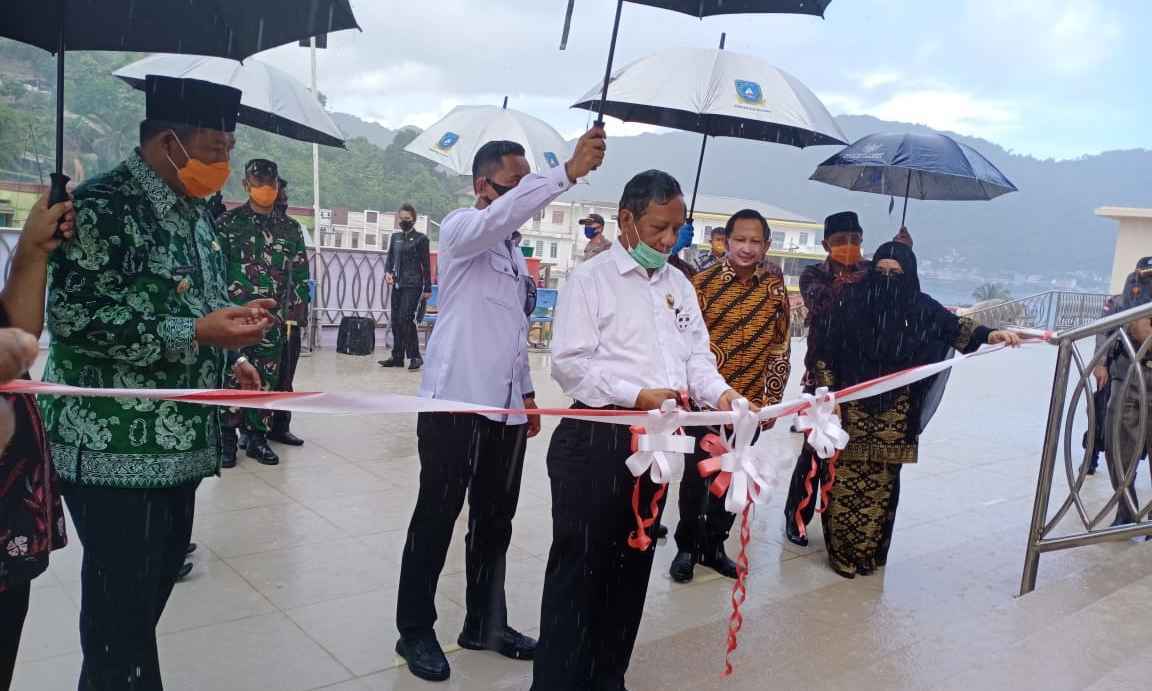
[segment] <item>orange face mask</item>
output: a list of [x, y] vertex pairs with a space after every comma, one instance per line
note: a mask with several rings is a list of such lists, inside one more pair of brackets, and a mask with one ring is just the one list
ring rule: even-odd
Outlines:
[[862, 258], [861, 246], [854, 244], [837, 245], [831, 248], [829, 254], [832, 260], [844, 266], [854, 267]]
[[176, 137], [177, 142], [188, 158], [187, 162], [184, 167], [178, 167], [169, 156], [169, 161], [176, 169], [178, 178], [189, 196], [197, 198], [206, 198], [221, 190], [226, 183], [231, 171], [227, 161], [211, 164], [207, 164], [190, 156], [181, 141]]
[[278, 190], [273, 186], [257, 186], [249, 188], [249, 195], [253, 203], [260, 207], [269, 207], [273, 206], [278, 196]]

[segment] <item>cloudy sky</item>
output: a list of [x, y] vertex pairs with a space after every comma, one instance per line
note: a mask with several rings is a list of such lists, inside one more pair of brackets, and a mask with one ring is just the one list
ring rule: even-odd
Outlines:
[[[802, 79], [835, 114], [868, 114], [884, 119], [914, 122], [990, 139], [1015, 151], [1040, 157], [1066, 158], [1124, 148], [1152, 148], [1152, 97], [1148, 92], [1152, 63], [1146, 31], [1152, 24], [1152, 2], [1143, 0], [833, 0], [824, 21], [808, 16], [768, 15], [698, 19], [625, 3], [617, 66], [659, 50], [682, 46], [715, 47], [721, 32], [728, 32], [727, 49], [758, 55]], [[331, 107], [392, 127], [430, 124], [460, 104], [498, 104], [506, 94], [512, 106], [547, 120], [565, 134], [573, 135], [585, 128], [590, 116], [567, 107], [601, 79], [615, 3], [610, 0], [577, 0], [568, 51], [557, 50], [567, 0], [351, 0], [364, 31], [334, 34], [319, 61], [320, 87]], [[308, 51], [287, 46], [261, 56], [306, 79]], [[616, 125], [611, 134], [634, 133], [642, 128]]]

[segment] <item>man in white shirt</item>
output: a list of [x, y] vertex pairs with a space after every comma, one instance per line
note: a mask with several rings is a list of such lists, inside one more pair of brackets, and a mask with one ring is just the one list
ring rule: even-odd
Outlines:
[[[571, 160], [540, 175], [531, 173], [522, 145], [507, 141], [488, 142], [477, 151], [472, 169], [476, 206], [451, 212], [441, 225], [438, 255], [439, 309], [437, 324], [428, 345], [420, 394], [425, 397], [466, 402], [493, 408], [536, 408], [527, 355], [528, 316], [534, 309], [535, 288], [519, 247], [518, 228], [603, 161], [605, 146], [604, 130], [598, 126], [581, 137]], [[505, 559], [518, 500], [526, 438], [539, 433], [539, 416], [456, 414], [420, 414], [417, 429], [421, 472], [418, 499], [408, 531], [401, 567], [397, 615], [400, 637], [396, 649], [416, 676], [433, 682], [448, 679], [451, 669], [432, 628], [436, 618], [434, 598], [457, 518], [468, 495], [470, 509], [466, 541], [467, 615], [458, 643], [463, 648], [492, 650], [513, 659], [532, 660], [537, 642], [508, 626], [504, 584]]]
[[[577, 267], [560, 293], [556, 314], [552, 359], [552, 376], [578, 407], [652, 410], [685, 390], [698, 403], [727, 410], [739, 396], [719, 375], [695, 292], [685, 275], [665, 264], [687, 212], [678, 182], [664, 171], [649, 171], [635, 176], [624, 189], [619, 211], [619, 239], [611, 248]], [[534, 661], [534, 691], [621, 689], [641, 619], [655, 546], [639, 551], [626, 544], [635, 525], [631, 501], [635, 481], [624, 464], [632, 451], [629, 427], [564, 418], [552, 438], [547, 460], [553, 498], [553, 541], [548, 560], [541, 615], [541, 641]], [[657, 488], [646, 475], [639, 480], [641, 506], [649, 506]]]

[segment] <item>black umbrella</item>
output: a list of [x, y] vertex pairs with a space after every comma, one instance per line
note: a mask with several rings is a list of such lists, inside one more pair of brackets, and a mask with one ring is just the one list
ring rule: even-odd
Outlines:
[[14, 0], [9, 0], [0, 14], [0, 35], [53, 52], [57, 56], [56, 119], [56, 170], [51, 176], [50, 204], [65, 200], [68, 179], [63, 173], [64, 54], [68, 50], [94, 50], [177, 53], [222, 57], [241, 60], [264, 50], [309, 37], [350, 28], [359, 28], [348, 0]]
[[[823, 17], [825, 10], [832, 0], [627, 0], [634, 3], [651, 6], [702, 18], [710, 16], [728, 14], [766, 14], [770, 13], [793, 14], [805, 14]], [[603, 86], [597, 123], [603, 125], [604, 105], [607, 99], [622, 11], [625, 0], [617, 0], [617, 4]], [[562, 50], [566, 45], [575, 0], [569, 0], [561, 46]]]

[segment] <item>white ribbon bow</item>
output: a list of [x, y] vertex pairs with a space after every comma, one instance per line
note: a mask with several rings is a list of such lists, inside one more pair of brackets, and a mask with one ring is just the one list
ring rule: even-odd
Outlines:
[[803, 394], [803, 398], [810, 406], [798, 416], [797, 429], [807, 432], [807, 441], [821, 459], [831, 458], [837, 451], [845, 448], [849, 440], [849, 435], [842, 427], [840, 417], [835, 413], [836, 405], [835, 394], [829, 392], [828, 387], [821, 387], [813, 394]]
[[695, 451], [695, 438], [677, 432], [681, 426], [681, 411], [674, 400], [664, 400], [660, 410], [648, 411], [648, 419], [644, 425], [644, 433], [637, 437], [636, 450], [626, 461], [627, 467], [635, 477], [639, 477], [649, 470], [653, 482], [659, 484], [667, 484], [682, 477], [684, 466], [684, 454], [689, 454]]
[[743, 512], [749, 501], [762, 505], [767, 503], [777, 484], [777, 475], [771, 463], [753, 444], [760, 425], [759, 415], [751, 411], [747, 400], [739, 399], [733, 402], [732, 417], [732, 430], [718, 435], [727, 451], [719, 457], [720, 471], [730, 474], [729, 484], [725, 496], [725, 509], [736, 514]]

